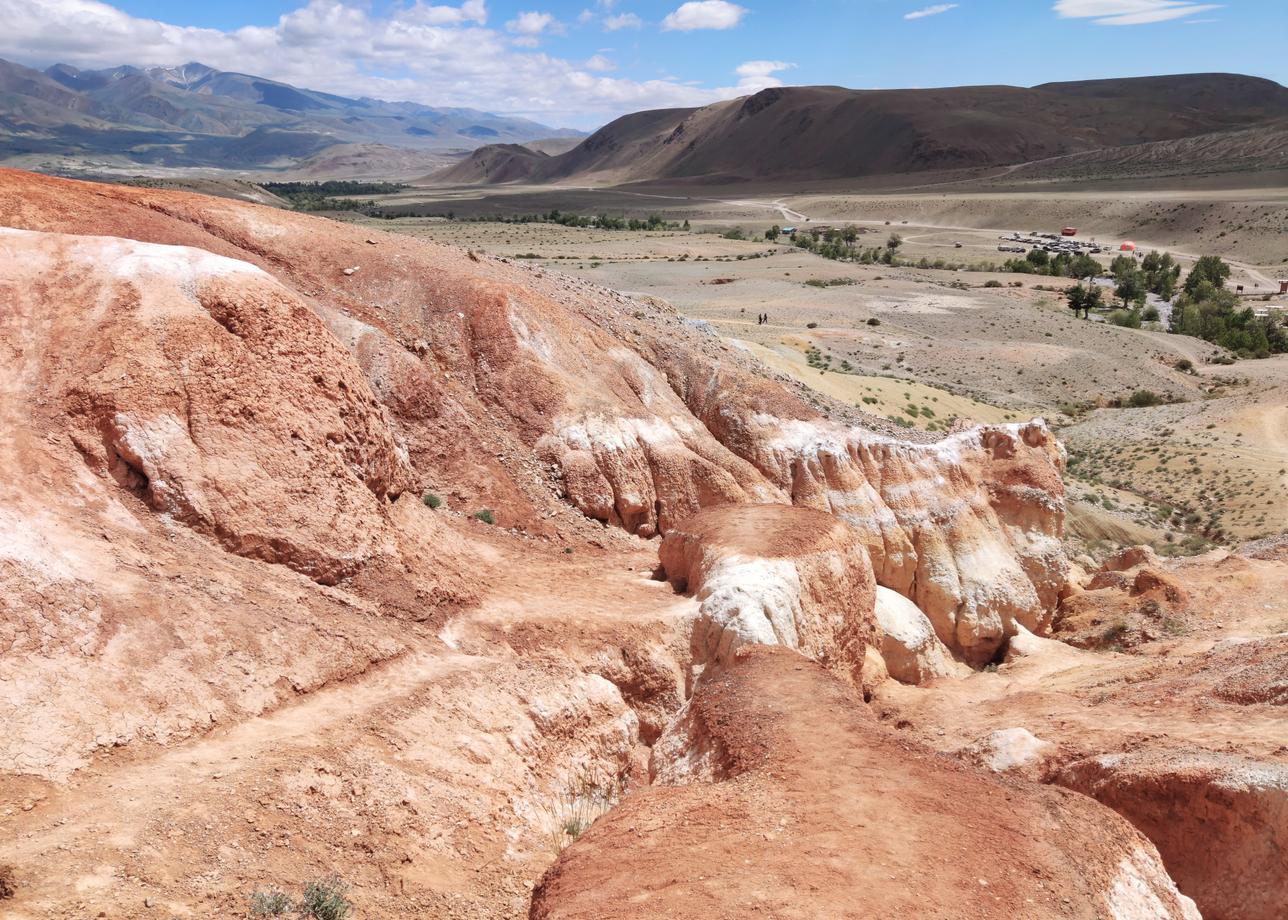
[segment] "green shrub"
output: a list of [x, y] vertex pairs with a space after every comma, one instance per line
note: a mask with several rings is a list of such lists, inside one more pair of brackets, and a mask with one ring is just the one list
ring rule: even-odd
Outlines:
[[1128, 404], [1132, 407], [1146, 407], [1159, 405], [1165, 401], [1162, 397], [1150, 390], [1141, 389], [1132, 393], [1128, 400]]
[[304, 916], [313, 920], [343, 920], [351, 916], [352, 906], [345, 895], [349, 887], [336, 875], [306, 884], [300, 910]]
[[490, 509], [485, 508], [474, 512], [473, 517], [482, 522], [491, 525], [496, 523], [494, 512]]
[[422, 497], [422, 501], [424, 505], [431, 509], [436, 509], [440, 507], [442, 503], [441, 497], [434, 493], [430, 492], [426, 492]]
[[262, 917], [283, 916], [293, 911], [295, 906], [288, 895], [277, 889], [269, 889], [265, 891], [257, 891], [252, 894], [250, 900], [250, 911], [253, 916]]

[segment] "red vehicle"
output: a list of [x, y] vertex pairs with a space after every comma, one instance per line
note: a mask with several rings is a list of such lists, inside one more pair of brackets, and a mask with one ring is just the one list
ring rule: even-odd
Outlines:
[[1065, 227], [1062, 231], [1062, 236], [1069, 237], [1077, 236], [1077, 229], [1072, 227]]

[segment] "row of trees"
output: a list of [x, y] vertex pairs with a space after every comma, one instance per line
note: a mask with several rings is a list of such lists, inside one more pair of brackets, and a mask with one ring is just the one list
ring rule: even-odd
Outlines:
[[294, 211], [354, 211], [366, 214], [375, 213], [376, 207], [374, 200], [358, 200], [348, 196], [391, 194], [408, 187], [404, 184], [348, 180], [332, 180], [323, 182], [300, 182], [260, 183], [261, 188], [289, 202]]
[[1006, 260], [1000, 268], [1004, 271], [1022, 274], [1033, 274], [1057, 277], [1084, 278], [1096, 276], [1103, 272], [1103, 266], [1096, 260], [1085, 254], [1074, 255], [1066, 252], [1059, 252], [1053, 256], [1043, 249], [1033, 249], [1022, 258]]
[[[797, 247], [833, 260], [858, 262], [862, 264], [897, 264], [897, 252], [904, 242], [897, 232], [890, 235], [883, 246], [857, 247], [856, 243], [860, 234], [857, 227], [851, 225], [844, 228], [834, 228], [818, 232], [797, 231], [791, 236], [792, 243]], [[781, 230], [775, 225], [766, 234], [766, 239], [773, 240], [781, 236]]]
[[[657, 214], [651, 214], [643, 219], [612, 216], [605, 213], [594, 215], [581, 215], [553, 209], [549, 212], [502, 217], [484, 216], [463, 219], [484, 222], [496, 222], [517, 224], [540, 223], [553, 223], [568, 227], [608, 230], [652, 231], [659, 230], [690, 230], [690, 225], [686, 219], [682, 224], [665, 220]], [[454, 213], [450, 212], [445, 216], [452, 220], [456, 219]]]

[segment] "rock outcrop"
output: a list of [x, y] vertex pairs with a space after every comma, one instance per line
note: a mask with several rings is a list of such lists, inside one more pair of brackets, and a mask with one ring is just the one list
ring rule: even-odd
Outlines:
[[955, 661], [935, 632], [928, 618], [908, 599], [888, 588], [879, 585], [876, 590], [875, 614], [879, 635], [880, 649], [886, 672], [899, 682], [918, 685], [939, 677], [958, 676], [969, 673], [969, 669]]
[[[44, 396], [66, 412], [68, 434], [92, 468], [108, 472], [122, 487], [142, 497], [155, 511], [213, 537], [233, 553], [285, 565], [325, 584], [353, 574], [374, 555], [392, 550], [385, 519], [387, 502], [409, 487], [412, 477], [406, 454], [357, 365], [309, 308], [270, 276], [252, 265], [193, 249], [93, 237], [79, 237], [0, 229], [0, 259], [8, 285], [6, 329], [20, 349], [14, 360], [40, 374]], [[51, 312], [46, 292], [57, 289], [82, 309]]]
[[725, 663], [747, 644], [784, 645], [837, 670], [859, 685], [865, 654], [873, 638], [874, 581], [866, 550], [856, 533], [840, 519], [822, 512], [784, 505], [724, 505], [699, 512], [667, 533], [659, 550], [662, 569], [675, 588], [693, 591], [700, 605], [691, 636], [694, 664]]
[[1110, 558], [1081, 585], [1067, 592], [1061, 599], [1052, 628], [1062, 640], [1082, 648], [1128, 648], [1169, 635], [1180, 634], [1188, 614], [1189, 598], [1181, 584], [1149, 547], [1139, 546], [1126, 549]]

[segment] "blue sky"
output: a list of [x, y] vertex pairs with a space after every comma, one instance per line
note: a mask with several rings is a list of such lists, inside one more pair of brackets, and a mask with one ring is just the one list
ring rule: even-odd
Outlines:
[[522, 114], [551, 124], [590, 128], [627, 111], [653, 107], [702, 104], [782, 83], [881, 88], [997, 83], [1028, 85], [1053, 80], [1203, 71], [1244, 72], [1288, 83], [1288, 56], [1281, 44], [1288, 29], [1288, 0], [960, 0], [956, 3], [894, 0], [485, 0], [226, 0], [196, 4], [142, 0], [0, 0], [0, 17], [8, 25], [0, 40], [0, 56], [39, 66], [59, 60], [90, 67], [120, 63], [177, 64], [191, 59], [329, 91]]

